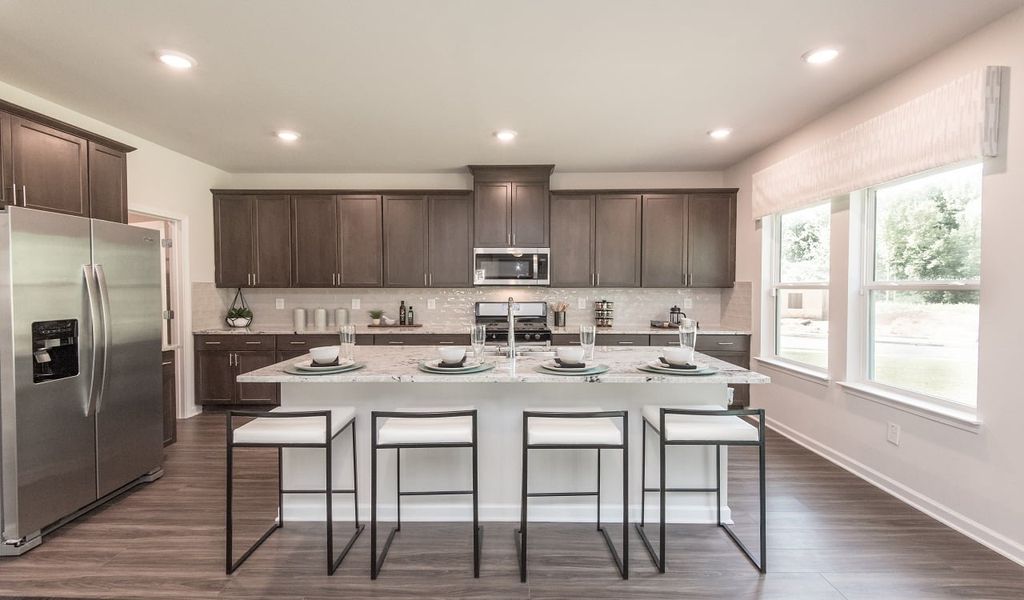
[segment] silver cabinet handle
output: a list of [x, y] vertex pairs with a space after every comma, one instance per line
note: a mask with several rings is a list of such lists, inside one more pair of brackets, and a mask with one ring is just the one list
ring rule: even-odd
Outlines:
[[307, 343], [304, 341], [290, 341], [289, 344], [292, 345], [304, 345]]
[[428, 286], [432, 286], [432, 273], [428, 273]]
[[205, 341], [204, 344], [207, 345], [219, 345], [223, 342], [217, 341]]
[[717, 344], [720, 346], [730, 346], [736, 344], [733, 342], [718, 342]]
[[675, 346], [681, 345], [679, 341], [670, 341], [666, 343], [670, 346], [676, 345]]
[[582, 343], [579, 341], [569, 341], [569, 344], [572, 345], [579, 345]]
[[262, 343], [262, 341], [245, 341], [245, 344], [248, 345], [261, 345]]
[[512, 245], [515, 246], [516, 244], [516, 235], [513, 231], [511, 241], [512, 241]]
[[456, 342], [450, 341], [438, 341], [439, 345], [452, 345]]
[[620, 345], [631, 345], [635, 343], [632, 341], [618, 341], [617, 344]]
[[17, 206], [17, 188], [15, 183], [12, 183], [12, 201], [15, 206]]
[[391, 345], [404, 345], [405, 342], [403, 341], [389, 341], [388, 344]]
[[512, 245], [511, 240], [511, 233], [507, 233], [507, 245], [511, 246]]
[[161, 363], [162, 366], [168, 366], [173, 364], [173, 361], [166, 361]]
[[424, 286], [426, 286], [428, 282], [428, 276], [426, 272], [424, 272], [423, 279]]
[[598, 271], [596, 274], [596, 285], [599, 286], [600, 286], [600, 274]]
[[24, 184], [20, 187], [22, 187], [22, 205], [23, 207], [27, 207], [27, 188]]

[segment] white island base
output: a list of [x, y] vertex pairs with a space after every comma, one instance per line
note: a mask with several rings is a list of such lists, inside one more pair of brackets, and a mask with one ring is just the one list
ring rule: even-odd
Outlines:
[[[429, 375], [414, 370], [401, 376], [393, 373], [399, 361], [407, 365], [435, 356], [433, 349], [361, 349], [358, 358], [368, 367], [348, 375], [297, 378], [283, 372], [284, 363], [239, 376], [239, 382], [281, 382], [281, 407], [297, 409], [321, 409], [339, 405], [355, 407], [360, 519], [369, 519], [371, 410], [476, 408], [478, 412], [479, 508], [481, 521], [510, 522], [519, 520], [523, 411], [586, 408], [629, 411], [629, 508], [632, 521], [640, 518], [642, 406], [649, 405], [727, 405], [727, 383], [762, 383], [768, 378], [707, 357], [703, 361], [723, 368], [723, 372], [710, 378], [649, 376], [635, 370], [634, 366], [656, 355], [654, 349], [599, 350], [596, 360], [613, 366], [608, 374], [583, 381], [537, 374], [533, 370], [539, 360], [519, 359], [513, 372], [504, 358], [490, 358], [499, 366], [489, 373], [477, 376]], [[471, 489], [471, 449], [402, 449], [402, 491]], [[530, 492], [595, 491], [597, 450], [530, 450]], [[678, 447], [668, 447], [668, 487], [714, 487], [715, 447]], [[403, 496], [402, 521], [471, 521], [471, 502], [468, 496]], [[528, 515], [531, 521], [593, 522], [597, 516], [594, 497], [530, 498]], [[283, 475], [286, 490], [323, 487], [323, 449], [284, 449]], [[621, 450], [602, 450], [601, 467], [602, 521], [621, 520]], [[677, 493], [666, 496], [669, 522], [715, 523], [714, 493]], [[378, 514], [381, 521], [395, 520], [395, 449], [385, 449], [378, 456]], [[285, 520], [324, 520], [325, 506], [321, 495], [297, 494], [284, 497]], [[352, 441], [348, 431], [334, 439], [334, 488], [350, 487]], [[657, 487], [657, 437], [647, 431], [648, 487]], [[722, 520], [731, 520], [727, 500], [727, 449], [722, 447]], [[335, 519], [351, 520], [351, 495], [335, 495]], [[657, 521], [658, 494], [648, 493], [647, 521]], [[391, 376], [374, 369], [373, 364], [386, 359]]]

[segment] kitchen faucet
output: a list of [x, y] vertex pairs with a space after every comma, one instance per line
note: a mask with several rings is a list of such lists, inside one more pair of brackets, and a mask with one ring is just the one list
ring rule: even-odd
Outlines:
[[513, 359], [516, 357], [515, 333], [515, 318], [514, 314], [518, 307], [513, 297], [509, 297], [508, 302], [507, 314], [508, 320], [508, 358]]

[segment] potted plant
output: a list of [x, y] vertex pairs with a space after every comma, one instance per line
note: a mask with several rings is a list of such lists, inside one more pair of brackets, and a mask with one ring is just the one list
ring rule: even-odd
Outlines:
[[372, 325], [380, 325], [384, 312], [383, 310], [376, 309], [368, 311], [371, 318]]
[[251, 310], [248, 306], [239, 288], [227, 313], [225, 320], [230, 327], [237, 328], [244, 328], [249, 326], [252, 322], [253, 318], [253, 314]]

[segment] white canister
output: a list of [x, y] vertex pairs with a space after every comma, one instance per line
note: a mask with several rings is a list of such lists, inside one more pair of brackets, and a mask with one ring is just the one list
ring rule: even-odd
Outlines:
[[293, 311], [293, 327], [295, 332], [301, 332], [306, 330], [306, 311], [302, 308], [295, 308]]
[[314, 319], [315, 329], [319, 331], [327, 331], [327, 312], [325, 308], [317, 308], [314, 312]]
[[335, 318], [335, 326], [338, 327], [349, 324], [349, 314], [347, 309], [343, 308], [338, 308], [334, 310]]

